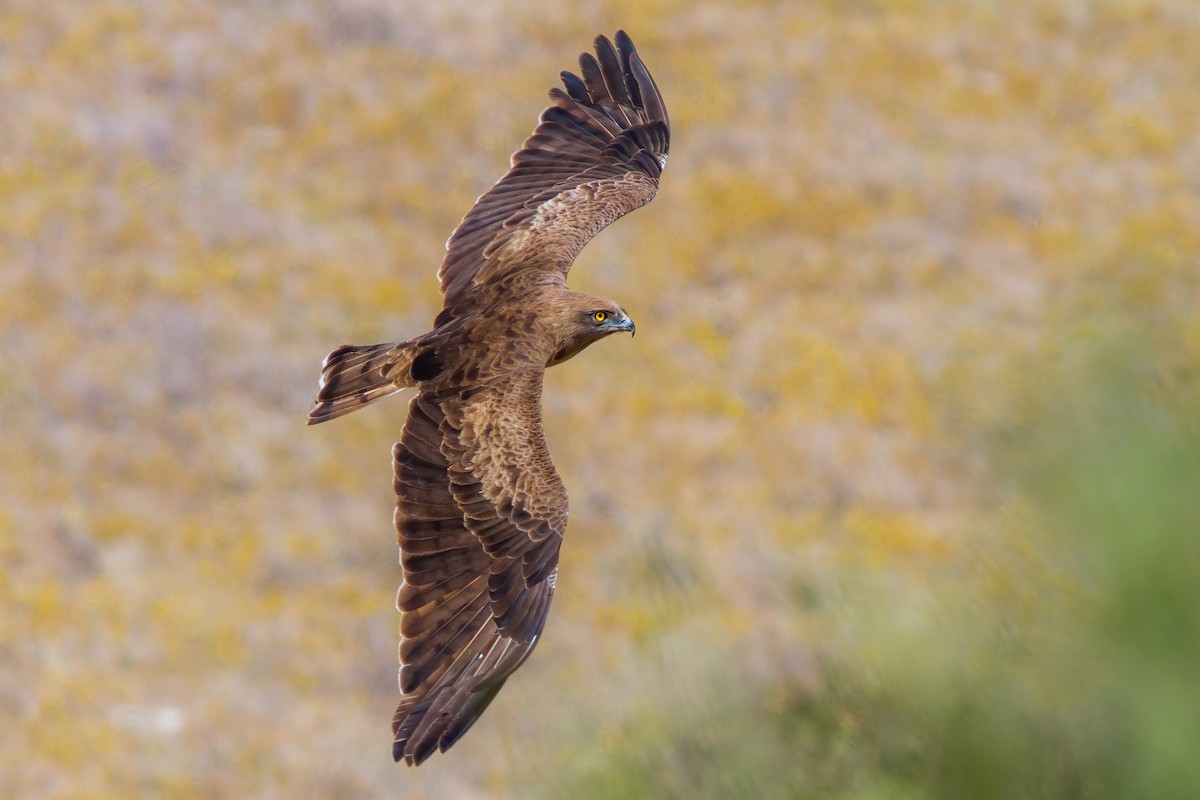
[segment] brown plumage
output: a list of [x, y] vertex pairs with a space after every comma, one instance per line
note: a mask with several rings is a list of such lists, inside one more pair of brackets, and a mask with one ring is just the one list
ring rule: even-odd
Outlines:
[[478, 200], [447, 242], [447, 254], [439, 273], [445, 303], [432, 331], [402, 343], [342, 347], [327, 356], [310, 425], [332, 419], [407, 387], [417, 388], [401, 438], [393, 449], [397, 527], [404, 578], [396, 602], [401, 613], [400, 688], [403, 696], [393, 720], [393, 758], [417, 765], [439, 748], [443, 752], [464, 734], [535, 647], [555, 588], [559, 549], [568, 518], [567, 493], [548, 452], [541, 419], [543, 372], [611, 333], [635, 330], [632, 321], [616, 303], [566, 288], [567, 272], [578, 253], [603, 227], [654, 198], [667, 157], [670, 126], [662, 98], [625, 32], [618, 32], [614, 43], [598, 36], [594, 55], [580, 56], [581, 78], [565, 72], [533, 134], [513, 156], [509, 172]]

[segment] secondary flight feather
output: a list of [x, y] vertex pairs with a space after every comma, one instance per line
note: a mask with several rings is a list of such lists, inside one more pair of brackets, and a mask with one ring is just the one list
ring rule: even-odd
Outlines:
[[509, 171], [474, 204], [447, 242], [447, 255], [438, 273], [445, 302], [430, 332], [402, 342], [337, 348], [326, 359], [309, 425], [330, 420], [405, 388], [416, 388], [401, 437], [393, 449], [396, 526], [403, 577], [396, 601], [400, 614], [399, 681], [402, 698], [393, 720], [393, 757], [413, 765], [453, 745], [477, 719], [538, 642], [556, 585], [559, 549], [567, 526], [568, 498], [547, 447], [542, 424], [541, 397], [544, 371], [612, 333], [635, 331], [633, 322], [616, 302], [570, 290], [565, 282], [572, 263], [585, 244], [609, 223], [654, 199], [667, 158], [671, 127], [661, 95], [625, 31], [618, 31], [614, 43], [602, 35], [595, 40], [595, 53], [580, 56], [580, 75], [564, 72], [532, 134], [512, 157]]

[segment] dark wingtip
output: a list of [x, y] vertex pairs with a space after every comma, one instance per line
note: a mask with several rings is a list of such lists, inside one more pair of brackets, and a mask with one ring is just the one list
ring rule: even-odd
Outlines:
[[418, 766], [430, 757], [433, 753], [438, 751], [438, 739], [427, 735], [424, 740], [419, 743], [411, 754], [407, 755], [406, 759], [411, 766]]
[[570, 97], [575, 100], [584, 103], [589, 102], [586, 86], [580, 78], [572, 73], [564, 70], [560, 74], [560, 78]]
[[[427, 739], [414, 748], [409, 748], [410, 742], [406, 740], [397, 740], [393, 742], [392, 756], [396, 763], [403, 761], [407, 766], [415, 767], [420, 765], [438, 750], [436, 739]], [[441, 748], [443, 753], [446, 748]]]
[[632, 53], [636, 53], [636, 49], [631, 39], [624, 29], [618, 29], [615, 36], [615, 42], [619, 51]]

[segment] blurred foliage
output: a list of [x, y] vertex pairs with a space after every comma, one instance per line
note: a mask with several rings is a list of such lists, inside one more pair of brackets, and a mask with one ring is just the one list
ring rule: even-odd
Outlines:
[[[703, 797], [1198, 797], [1198, 554], [1200, 409], [1200, 93], [1200, 17], [1191, 0], [754, 2], [433, 3], [319, 0], [274, 3], [8, 0], [0, 17], [0, 334], [9, 358], [0, 391], [0, 759], [0, 797]], [[312, 430], [303, 426], [322, 356], [337, 344], [403, 338], [426, 330], [440, 303], [434, 276], [446, 236], [529, 130], [551, 83], [597, 33], [629, 29], [669, 101], [676, 136], [660, 198], [589, 245], [572, 276], [574, 287], [618, 299], [644, 335], [606, 344], [549, 373], [545, 402], [548, 436], [574, 505], [560, 587], [544, 641], [468, 738], [415, 772], [391, 764], [387, 728], [395, 702], [395, 557], [387, 448], [403, 424], [403, 400]]]
[[1003, 487], [1003, 503], [972, 526], [971, 543], [940, 567], [898, 582], [894, 573], [859, 571], [840, 574], [832, 635], [822, 641], [816, 684], [784, 678], [750, 684], [735, 679], [745, 655], [736, 648], [717, 648], [712, 663], [687, 664], [683, 680], [667, 666], [662, 688], [586, 757], [560, 762], [543, 793], [549, 797], [759, 797], [936, 798], [1188, 798], [1200, 795], [1200, 767], [1193, 756], [1200, 737], [1200, 698], [1194, 679], [1200, 652], [1200, 443], [1197, 398], [1164, 391], [1154, 372], [1161, 363], [1145, 333], [1118, 317], [1104, 320], [1102, 341], [1074, 342], [1060, 356], [1035, 362], [1040, 398], [1049, 400], [1007, 431], [987, 431]]

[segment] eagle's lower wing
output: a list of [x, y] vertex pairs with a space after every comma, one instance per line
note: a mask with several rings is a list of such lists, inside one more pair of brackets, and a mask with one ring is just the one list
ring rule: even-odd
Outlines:
[[393, 449], [397, 503], [396, 517], [404, 579], [396, 600], [401, 617], [400, 688], [404, 696], [394, 717], [394, 757], [416, 765], [438, 749], [445, 751], [466, 732], [537, 643], [554, 590], [559, 547], [566, 522], [566, 495], [547, 453], [540, 418], [541, 373], [486, 390], [465, 401], [424, 391], [412, 400], [402, 439]]
[[596, 233], [621, 216], [649, 202], [654, 197], [669, 148], [669, 121], [661, 95], [627, 35], [619, 30], [615, 46], [603, 35], [595, 40], [596, 56], [584, 53], [580, 59], [582, 78], [563, 71], [564, 89], [551, 89], [552, 105], [543, 111], [533, 133], [512, 157], [510, 171], [480, 197], [447, 242], [447, 255], [439, 271], [447, 315], [472, 304], [473, 290], [521, 269], [564, 277], [577, 254]]

